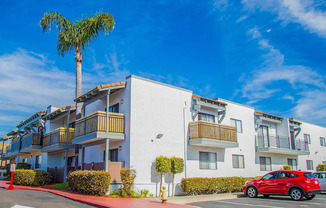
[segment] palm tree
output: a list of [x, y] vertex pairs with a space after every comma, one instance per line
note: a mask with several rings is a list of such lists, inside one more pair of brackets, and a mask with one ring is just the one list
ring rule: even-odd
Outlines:
[[[87, 18], [82, 17], [81, 19], [71, 22], [60, 14], [56, 12], [50, 13], [45, 13], [44, 17], [40, 20], [40, 26], [43, 30], [43, 32], [47, 32], [51, 31], [51, 28], [54, 24], [59, 31], [58, 36], [57, 45], [58, 55], [64, 56], [68, 52], [75, 49], [76, 73], [76, 89], [75, 94], [76, 98], [81, 96], [82, 88], [82, 71], [81, 73], [83, 59], [82, 54], [82, 50], [85, 50], [88, 45], [98, 36], [99, 32], [104, 32], [104, 34], [108, 34], [112, 30], [114, 29], [115, 22], [113, 16], [108, 13], [100, 12], [91, 17]], [[82, 104], [77, 102], [76, 113], [76, 119], [81, 118], [81, 112]]]

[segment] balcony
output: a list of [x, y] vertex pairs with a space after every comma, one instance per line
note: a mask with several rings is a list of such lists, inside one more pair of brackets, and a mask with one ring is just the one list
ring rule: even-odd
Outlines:
[[261, 135], [257, 135], [257, 152], [270, 153], [276, 154], [293, 155], [309, 155], [309, 145], [303, 141], [301, 140], [297, 140], [293, 143], [292, 144], [290, 138], [286, 137], [278, 136], [274, 135], [270, 135], [267, 137], [265, 137]]
[[5, 156], [9, 156], [11, 152], [11, 144], [9, 144], [6, 148], [6, 149], [5, 153], [6, 151]]
[[189, 122], [189, 145], [208, 147], [227, 148], [232, 148], [240, 146], [237, 142], [237, 133], [235, 127], [204, 121], [197, 121], [193, 122]]
[[[44, 135], [43, 141], [42, 152], [48, 152], [60, 150], [65, 149], [75, 148], [74, 147], [73, 143], [72, 145], [72, 140], [74, 136], [74, 128], [69, 128], [69, 130], [68, 135], [67, 134], [67, 128], [60, 127], [62, 128], [58, 128], [53, 131], [49, 132]], [[67, 141], [67, 135], [68, 139]]]
[[28, 153], [40, 150], [41, 148], [41, 135], [38, 133], [33, 132], [35, 133], [30, 133], [22, 137], [21, 142], [21, 148], [20, 152], [24, 153]]
[[119, 113], [108, 113], [108, 119], [107, 117], [107, 113], [102, 111], [98, 111], [79, 119], [75, 121], [75, 136], [73, 140], [73, 144], [82, 144], [92, 142], [106, 138], [110, 138], [110, 139], [119, 141], [124, 140], [124, 115]]

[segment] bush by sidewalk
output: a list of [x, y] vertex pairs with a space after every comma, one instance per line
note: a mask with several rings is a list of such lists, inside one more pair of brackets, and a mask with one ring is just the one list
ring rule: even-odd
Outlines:
[[261, 177], [221, 177], [219, 178], [183, 178], [180, 185], [181, 185], [182, 191], [186, 193], [188, 195], [192, 195], [209, 194], [216, 193], [231, 192], [242, 191], [244, 185], [246, 181], [256, 179]]
[[45, 171], [39, 170], [27, 170], [19, 169], [14, 172], [14, 175], [13, 184], [17, 185], [34, 186], [42, 186], [48, 184], [52, 182], [52, 178], [51, 174]]
[[111, 177], [109, 173], [105, 171], [72, 171], [74, 172], [70, 172], [67, 178], [68, 185], [71, 190], [76, 192], [85, 194], [102, 196], [106, 194], [109, 190], [110, 183], [111, 179]]
[[[17, 171], [19, 169], [31, 169], [31, 165], [26, 163], [17, 163], [16, 166]], [[6, 172], [3, 174], [4, 178], [5, 176], [7, 180], [10, 180], [11, 175], [10, 170], [10, 165], [12, 164], [6, 164], [5, 169], [6, 167]]]

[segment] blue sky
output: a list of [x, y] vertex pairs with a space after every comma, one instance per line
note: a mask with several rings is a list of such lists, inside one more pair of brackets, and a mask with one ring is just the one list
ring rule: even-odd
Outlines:
[[42, 33], [39, 23], [45, 12], [56, 11], [73, 21], [84, 15], [92, 15], [98, 11], [110, 12], [114, 17], [116, 22], [115, 29], [108, 35], [101, 34], [83, 53], [83, 88], [84, 92], [99, 84], [123, 81], [127, 75], [133, 74], [193, 90], [195, 94], [212, 98], [218, 97], [253, 106], [258, 110], [286, 117], [291, 117], [326, 126], [326, 87], [325, 83], [326, 49], [326, 2], [321, 0], [244, 0], [240, 1], [222, 0], [209, 1], [181, 0], [169, 1], [165, 0], [147, 1], [136, 0], [130, 1], [123, 0], [119, 1], [106, 0], [102, 1], [38, 1], [34, 0], [22, 1], [2, 0], [0, 4], [0, 136], [4, 135], [13, 129], [21, 121], [38, 111], [43, 110], [50, 104], [63, 106], [73, 103], [75, 80], [75, 68], [74, 53], [70, 52], [64, 57], [58, 56], [56, 48], [57, 31], [53, 30], [47, 34]]

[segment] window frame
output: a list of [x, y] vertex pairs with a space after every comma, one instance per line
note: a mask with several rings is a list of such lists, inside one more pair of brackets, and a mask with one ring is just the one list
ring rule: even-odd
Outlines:
[[322, 146], [326, 146], [326, 142], [325, 137], [320, 137], [320, 145]]
[[[293, 170], [296, 170], [298, 169], [298, 163], [297, 159], [289, 158], [287, 158], [287, 162], [290, 167], [291, 165], [291, 169]], [[295, 169], [294, 169], [293, 162], [294, 160], [296, 164], [295, 166]], [[291, 161], [291, 164], [289, 164], [289, 161]]]
[[[306, 160], [307, 170], [314, 170], [313, 161], [314, 160]], [[310, 163], [310, 164], [309, 165], [309, 163]], [[310, 167], [310, 165], [311, 165], [311, 166]]]
[[[198, 121], [204, 121], [211, 122], [215, 123], [216, 119], [216, 116], [215, 115], [201, 112], [199, 112], [198, 115]], [[205, 118], [205, 120], [200, 119], [201, 116], [204, 116]], [[209, 117], [212, 118], [212, 121], [211, 121], [208, 119]]]
[[35, 158], [35, 169], [37, 169], [41, 168], [42, 159], [42, 155], [37, 155]]
[[[207, 152], [199, 151], [199, 169], [202, 170], [217, 170], [217, 153], [215, 152]], [[206, 152], [207, 154], [208, 161], [206, 161], [208, 164], [208, 168], [204, 168], [203, 166], [205, 165], [201, 163], [205, 162], [201, 160], [202, 156], [201, 158], [201, 154], [205, 154]], [[215, 160], [214, 165], [215, 163], [215, 168], [212, 168], [211, 166], [211, 162], [209, 160], [210, 157], [208, 156], [211, 154], [215, 155]]]
[[[231, 122], [234, 121], [234, 125], [235, 123], [234, 127], [236, 128], [236, 132], [239, 133], [243, 133], [243, 131], [242, 120], [231, 118], [230, 119], [230, 125], [233, 126]], [[240, 124], [241, 129], [239, 132], [238, 128], [238, 124], [237, 126], [238, 121]]]
[[304, 134], [304, 141], [309, 144], [311, 144], [311, 139], [310, 134]]
[[[232, 154], [232, 167], [238, 169], [245, 169], [245, 162], [244, 155], [234, 154]], [[235, 157], [237, 159], [238, 167], [235, 167], [234, 160]], [[244, 166], [240, 167], [240, 159], [242, 159], [242, 163], [243, 165]]]
[[[272, 162], [271, 157], [267, 157], [261, 156], [259, 158], [260, 167], [260, 171], [272, 171]], [[269, 159], [270, 165], [269, 163], [270, 170], [267, 169], [268, 165], [267, 167], [267, 159]], [[262, 164], [262, 162], [264, 159], [264, 164]], [[264, 165], [264, 168], [262, 168], [262, 165]]]

